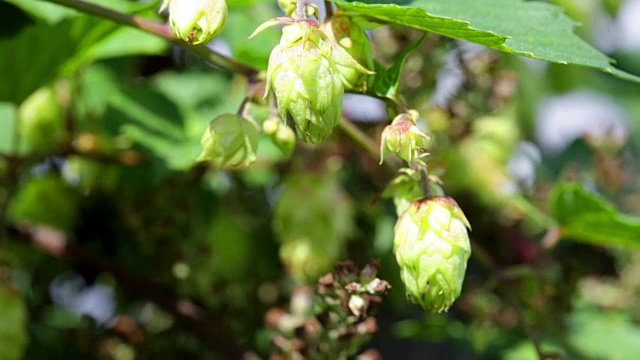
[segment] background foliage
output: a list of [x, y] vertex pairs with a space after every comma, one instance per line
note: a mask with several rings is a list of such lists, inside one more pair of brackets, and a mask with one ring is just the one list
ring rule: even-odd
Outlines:
[[[382, 101], [344, 108], [350, 122], [317, 147], [299, 144], [290, 161], [262, 134], [255, 163], [246, 170], [219, 170], [194, 161], [200, 152], [200, 139], [210, 120], [221, 113], [234, 113], [258, 85], [242, 74], [215, 66], [158, 36], [43, 1], [0, 1], [0, 264], [0, 359], [87, 358], [113, 359], [232, 358], [248, 349], [265, 358], [271, 353], [274, 330], [264, 319], [271, 309], [287, 307], [298, 284], [313, 283], [339, 260], [350, 259], [361, 265], [376, 257], [382, 264], [380, 276], [392, 285], [379, 312], [378, 332], [368, 345], [389, 358], [496, 358], [519, 359], [543, 357], [629, 359], [639, 352], [640, 326], [640, 181], [638, 159], [640, 142], [640, 87], [632, 74], [640, 74], [640, 45], [608, 38], [606, 30], [622, 25], [625, 12], [638, 1], [540, 2], [508, 1], [415, 1], [412, 8], [335, 1], [343, 9], [364, 17], [371, 29], [379, 74], [370, 93], [398, 100], [418, 110], [434, 140], [429, 170], [442, 178], [446, 192], [457, 199], [472, 225], [473, 252], [461, 297], [448, 314], [428, 314], [407, 303], [391, 249], [396, 216], [392, 204], [379, 196], [393, 176], [394, 162], [379, 166], [375, 151], [388, 116]], [[253, 40], [246, 39], [259, 24], [282, 13], [272, 1], [232, 0], [226, 29], [212, 47], [256, 69], [265, 70], [269, 53], [280, 37], [277, 28], [268, 29]], [[153, 20], [164, 21], [156, 2], [104, 0], [91, 2]], [[256, 119], [267, 118], [269, 108], [258, 104], [248, 109]], [[518, 57], [516, 53], [553, 62], [546, 63]], [[574, 36], [572, 18], [582, 24]], [[470, 40], [489, 47], [480, 47], [453, 38]], [[607, 57], [587, 44], [597, 44]], [[382, 109], [367, 116], [366, 108]]]

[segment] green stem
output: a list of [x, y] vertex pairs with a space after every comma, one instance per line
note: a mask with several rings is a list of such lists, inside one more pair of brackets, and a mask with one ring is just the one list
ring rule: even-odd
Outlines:
[[365, 134], [356, 126], [350, 121], [344, 118], [337, 124], [341, 131], [372, 156], [373, 158], [378, 159], [380, 158], [380, 153], [375, 143]]
[[306, 1], [304, 0], [296, 0], [296, 19], [299, 20], [303, 20], [307, 18], [306, 13]]
[[[338, 128], [355, 143], [369, 154], [377, 161], [381, 156], [378, 145], [368, 136], [349, 120], [342, 118], [338, 124]], [[393, 174], [399, 166], [395, 163], [392, 163], [392, 159], [386, 159], [383, 164], [385, 168], [389, 173]]]
[[176, 45], [187, 49], [200, 56], [207, 61], [213, 64], [233, 72], [242, 74], [252, 80], [257, 76], [258, 70], [234, 59], [223, 55], [216, 52], [203, 45], [190, 45], [175, 37], [172, 30], [168, 25], [133, 15], [123, 13], [91, 3], [80, 0], [44, 0], [46, 1], [67, 7], [91, 15], [107, 19], [117, 23], [133, 27], [160, 37]]

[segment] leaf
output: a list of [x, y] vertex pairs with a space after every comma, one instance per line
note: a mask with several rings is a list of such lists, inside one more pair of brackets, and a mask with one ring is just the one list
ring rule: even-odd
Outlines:
[[27, 325], [27, 310], [20, 296], [12, 291], [0, 285], [0, 314], [2, 314], [2, 321], [0, 321], [0, 359], [7, 360], [17, 360], [22, 359], [24, 351], [28, 342]]
[[33, 92], [56, 78], [66, 69], [71, 70], [69, 64], [81, 65], [81, 59], [85, 59], [86, 50], [95, 45], [98, 41], [117, 28], [117, 26], [86, 17], [64, 20], [54, 25], [40, 24], [28, 27], [17, 36], [10, 39], [0, 40], [0, 69], [0, 101], [9, 101], [19, 104]]
[[563, 14], [561, 7], [539, 2], [526, 2], [519, 0], [496, 0], [480, 1], [458, 0], [417, 0], [409, 6], [400, 6], [393, 4], [367, 4], [356, 2], [349, 3], [343, 0], [333, 0], [341, 10], [360, 15], [370, 20], [386, 23], [394, 23], [473, 42], [506, 52], [562, 64], [574, 64], [597, 68], [626, 80], [640, 82], [640, 77], [619, 70], [611, 66], [612, 60], [585, 42], [573, 33], [575, 22]]
[[629, 315], [615, 311], [603, 311], [592, 307], [582, 306], [569, 317], [569, 341], [577, 348], [582, 350], [584, 354], [589, 354], [591, 358], [597, 359], [620, 360], [635, 358], [640, 351], [640, 327], [633, 321]]
[[425, 34], [411, 46], [404, 50], [400, 55], [395, 58], [393, 63], [389, 69], [383, 68], [381, 64], [375, 62], [375, 71], [376, 75], [373, 78], [372, 88], [374, 93], [379, 96], [395, 99], [397, 95], [397, 90], [403, 66], [410, 54], [417, 49], [424, 40], [427, 34]]
[[7, 218], [13, 222], [27, 222], [27, 223], [48, 225], [64, 231], [71, 231], [75, 225], [79, 215], [78, 204], [77, 205], [78, 194], [72, 187], [65, 183], [63, 179], [55, 174], [46, 174], [41, 176], [32, 178], [23, 183], [16, 194], [12, 199], [7, 210]]
[[15, 144], [14, 137], [16, 133], [16, 128], [17, 110], [15, 105], [10, 103], [4, 103], [0, 102], [0, 153], [9, 153], [15, 151], [14, 146]]
[[553, 216], [559, 224], [562, 236], [577, 241], [586, 242], [604, 246], [627, 246], [640, 247], [640, 218], [619, 213], [613, 206], [595, 194], [588, 191], [578, 184], [570, 183], [562, 183], [555, 188], [551, 198], [551, 207]]
[[193, 164], [201, 150], [200, 140], [209, 120], [219, 113], [236, 111], [246, 92], [246, 84], [240, 83], [235, 86], [230, 84], [228, 79], [216, 72], [192, 70], [179, 73], [169, 72], [160, 73], [150, 81], [135, 85], [123, 85], [114, 89], [110, 92], [103, 122], [109, 125], [114, 133], [122, 133], [129, 139], [149, 150], [156, 156], [164, 160], [170, 169], [186, 169]]

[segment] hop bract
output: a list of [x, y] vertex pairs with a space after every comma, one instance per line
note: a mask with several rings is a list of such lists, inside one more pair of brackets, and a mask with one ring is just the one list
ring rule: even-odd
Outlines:
[[303, 141], [317, 143], [328, 137], [340, 119], [342, 108], [342, 101], [344, 89], [341, 79], [335, 64], [330, 57], [332, 50], [323, 33], [313, 26], [306, 22], [300, 21], [284, 27], [280, 44], [273, 49], [270, 56], [267, 74], [268, 90], [272, 88], [276, 96], [279, 115], [283, 120], [292, 119], [295, 123], [298, 135]]
[[173, 29], [176, 36], [186, 42], [194, 44], [207, 43], [214, 39], [222, 30], [225, 24], [227, 16], [227, 5], [225, 0], [165, 0], [161, 8], [163, 10], [168, 7], [169, 11], [169, 21]]
[[364, 31], [356, 22], [352, 21], [351, 17], [338, 15], [331, 17], [329, 21], [323, 23], [323, 29], [328, 36], [340, 48], [334, 52], [334, 59], [337, 64], [337, 68], [343, 78], [346, 88], [354, 90], [363, 90], [368, 75], [374, 73], [368, 70], [373, 68], [373, 49], [370, 40]]
[[467, 262], [471, 252], [469, 238], [467, 230], [470, 226], [465, 216], [454, 200], [448, 197], [434, 197], [413, 202], [398, 220], [395, 227], [394, 250], [396, 258], [401, 270], [401, 277], [406, 287], [407, 295], [410, 300], [421, 305], [425, 309], [437, 312], [446, 311], [460, 294], [465, 274]]

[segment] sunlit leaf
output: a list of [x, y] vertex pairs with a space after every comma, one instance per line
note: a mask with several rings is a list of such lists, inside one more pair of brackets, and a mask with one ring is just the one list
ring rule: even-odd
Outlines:
[[585, 42], [573, 33], [575, 22], [563, 14], [562, 9], [556, 6], [541, 2], [527, 2], [520, 0], [491, 0], [485, 1], [453, 0], [444, 1], [438, 0], [417, 0], [407, 6], [401, 6], [393, 4], [368, 4], [335, 0], [340, 9], [383, 23], [395, 23], [481, 44], [506, 52], [562, 64], [574, 64], [592, 67], [608, 72], [623, 79], [640, 82], [640, 77], [624, 72], [613, 67], [609, 58]]
[[557, 186], [552, 194], [551, 205], [553, 215], [560, 227], [562, 236], [573, 240], [592, 243], [604, 246], [627, 246], [640, 247], [640, 218], [619, 213], [613, 206], [597, 195], [588, 191], [578, 184], [570, 183], [562, 183]]

